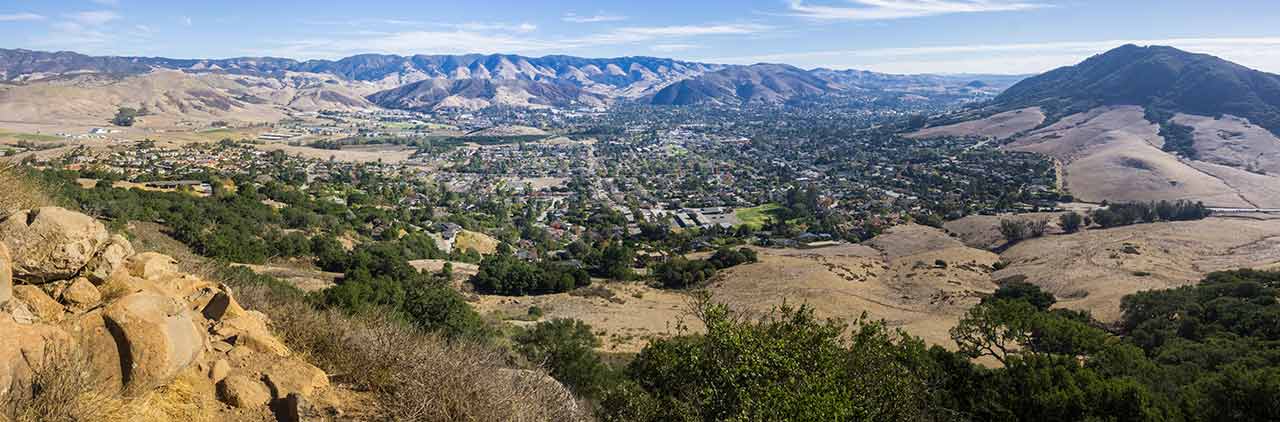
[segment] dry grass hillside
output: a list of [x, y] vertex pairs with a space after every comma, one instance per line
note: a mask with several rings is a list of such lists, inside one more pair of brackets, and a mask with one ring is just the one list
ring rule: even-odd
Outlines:
[[953, 136], [978, 136], [1005, 139], [1036, 127], [1040, 125], [1045, 119], [1044, 113], [1036, 107], [1009, 111], [993, 115], [985, 118], [972, 120], [949, 125], [926, 128], [908, 135], [912, 138], [923, 138]]
[[19, 85], [8, 85], [0, 88], [0, 120], [64, 125], [75, 124], [102, 125], [122, 106], [147, 108], [153, 115], [143, 119], [142, 125], [170, 126], [177, 121], [223, 120], [249, 122], [274, 122], [286, 116], [286, 110], [313, 111], [321, 109], [366, 109], [375, 107], [363, 98], [377, 86], [344, 85], [330, 82], [331, 77], [301, 73], [291, 74], [279, 79], [227, 74], [196, 74], [173, 70], [157, 70], [146, 74], [120, 78], [89, 74], [48, 79]]
[[1266, 216], [1257, 218], [1209, 218], [1205, 220], [1134, 225], [1103, 230], [1089, 230], [1069, 235], [1053, 235], [1021, 242], [1005, 251], [1000, 258], [1010, 265], [992, 275], [996, 280], [1023, 279], [1039, 286], [1059, 297], [1059, 306], [1090, 311], [1101, 321], [1116, 321], [1120, 315], [1119, 303], [1123, 296], [1139, 291], [1175, 287], [1195, 283], [1209, 272], [1230, 269], [1263, 267], [1280, 263], [1280, 218]]

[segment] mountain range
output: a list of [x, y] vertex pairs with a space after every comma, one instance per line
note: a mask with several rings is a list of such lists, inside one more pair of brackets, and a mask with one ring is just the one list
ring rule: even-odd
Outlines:
[[153, 111], [237, 118], [261, 115], [264, 120], [289, 110], [384, 108], [430, 110], [445, 108], [474, 109], [497, 105], [523, 107], [591, 107], [623, 102], [675, 105], [711, 104], [724, 105], [781, 104], [798, 99], [860, 94], [928, 96], [940, 94], [990, 98], [1019, 78], [984, 75], [959, 76], [893, 75], [861, 71], [807, 70], [779, 64], [737, 65], [709, 64], [650, 57], [628, 57], [597, 59], [566, 56], [527, 57], [515, 55], [358, 55], [336, 60], [298, 60], [270, 57], [219, 59], [177, 59], [154, 57], [89, 56], [77, 53], [0, 49], [0, 99], [10, 103], [0, 106], [0, 113], [14, 113], [9, 121], [53, 113], [58, 117], [68, 117], [53, 104], [43, 104], [40, 95], [69, 96], [78, 102], [101, 97], [112, 104], [81, 105], [96, 116], [120, 106], [146, 106]]

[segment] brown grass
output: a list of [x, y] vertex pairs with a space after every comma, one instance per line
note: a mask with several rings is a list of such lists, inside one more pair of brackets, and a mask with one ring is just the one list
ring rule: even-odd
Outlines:
[[25, 175], [23, 170], [14, 164], [0, 162], [0, 187], [4, 187], [0, 191], [0, 219], [12, 212], [19, 210], [55, 205], [55, 201], [49, 194], [50, 189], [38, 182], [33, 180]]
[[379, 414], [389, 420], [420, 421], [463, 420], [542, 421], [546, 420], [569, 421], [585, 419], [575, 398], [560, 386], [541, 382], [542, 378], [506, 368], [506, 354], [495, 346], [466, 342], [450, 342], [436, 335], [428, 334], [382, 315], [373, 314], [354, 317], [339, 312], [318, 310], [295, 297], [283, 297], [265, 285], [235, 285], [238, 300], [246, 307], [264, 312], [272, 318], [272, 327], [291, 348], [303, 354], [307, 360], [326, 370], [334, 381], [375, 393], [378, 397]]
[[85, 356], [76, 349], [59, 348], [47, 350], [42, 361], [33, 368], [30, 388], [25, 390], [14, 390], [0, 405], [0, 419], [16, 422], [59, 421], [85, 421], [122, 420], [125, 403], [118, 392], [104, 391], [98, 385], [96, 372]]

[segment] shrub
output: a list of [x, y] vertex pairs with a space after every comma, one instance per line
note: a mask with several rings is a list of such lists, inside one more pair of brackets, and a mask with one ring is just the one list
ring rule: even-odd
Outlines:
[[616, 381], [616, 375], [600, 358], [593, 350], [601, 344], [589, 325], [577, 320], [565, 319], [558, 319], [544, 322], [518, 332], [513, 338], [516, 350], [532, 363], [546, 367], [554, 378], [566, 384], [576, 392], [586, 396], [597, 396]]

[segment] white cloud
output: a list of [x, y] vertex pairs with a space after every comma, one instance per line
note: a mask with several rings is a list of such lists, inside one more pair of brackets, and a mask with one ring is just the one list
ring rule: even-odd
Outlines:
[[613, 22], [627, 20], [626, 16], [608, 14], [602, 12], [595, 15], [586, 16], [578, 15], [572, 12], [570, 12], [563, 16], [562, 21], [576, 23], [592, 23]]
[[29, 21], [45, 20], [45, 17], [37, 14], [24, 12], [25, 13], [0, 14], [0, 22]]
[[710, 24], [706, 25], [685, 25], [638, 27], [623, 27], [600, 33], [568, 41], [570, 43], [584, 46], [595, 45], [624, 44], [669, 39], [680, 39], [705, 36], [748, 35], [761, 33], [774, 29], [770, 26], [757, 24]]
[[699, 46], [692, 44], [657, 44], [650, 47], [650, 50], [658, 52], [667, 53], [685, 51], [699, 48]]
[[983, 73], [1016, 74], [1040, 73], [1057, 67], [1070, 65], [1124, 44], [1151, 45], [1167, 45], [1193, 52], [1210, 54], [1261, 70], [1275, 72], [1280, 71], [1280, 37], [1258, 37], [1254, 38], [1193, 38], [1113, 40], [1066, 42], [987, 44], [821, 51], [772, 54], [706, 59], [710, 61], [732, 63], [783, 62], [804, 67], [853, 68], [895, 73]]
[[1043, 3], [1012, 0], [846, 0], [851, 6], [835, 6], [810, 4], [802, 0], [789, 0], [790, 15], [821, 20], [852, 20], [857, 21], [898, 19], [962, 13], [1001, 12], [1031, 10], [1050, 6]]
[[101, 10], [99, 11], [90, 11], [80, 12], [68, 15], [69, 18], [77, 23], [88, 26], [99, 26], [121, 18], [116, 12], [108, 10]]
[[440, 25], [442, 26], [455, 28], [468, 31], [500, 31], [522, 33], [529, 33], [537, 30], [537, 26], [530, 23], [521, 23], [517, 24], [503, 23], [470, 22], [470, 23]]
[[467, 23], [463, 24], [433, 24], [437, 29], [402, 31], [363, 31], [345, 34], [350, 37], [320, 37], [284, 42], [262, 49], [244, 51], [248, 54], [280, 56], [298, 58], [339, 58], [355, 54], [375, 52], [407, 55], [420, 54], [504, 53], [521, 54], [539, 54], [562, 53], [570, 50], [610, 45], [621, 45], [651, 42], [657, 44], [650, 47], [655, 51], [678, 51], [696, 47], [687, 41], [699, 37], [755, 34], [770, 30], [769, 26], [754, 24], [722, 24], [637, 27], [623, 27], [577, 37], [556, 37], [538, 36], [536, 25], [528, 24]]

